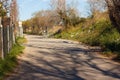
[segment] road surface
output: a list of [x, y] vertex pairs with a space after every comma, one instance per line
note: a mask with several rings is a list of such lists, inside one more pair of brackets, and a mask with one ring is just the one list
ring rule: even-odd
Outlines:
[[13, 74], [8, 78], [5, 80], [120, 80], [120, 64], [117, 63], [110, 60], [106, 58], [101, 56], [102, 55], [97, 54], [99, 51], [99, 49], [95, 48], [90, 48], [77, 42], [68, 40], [58, 39], [54, 39], [44, 38], [40, 36], [30, 35], [26, 35], [28, 42], [25, 44], [26, 48], [23, 55], [20, 57], [19, 58], [19, 62], [20, 62], [19, 66], [14, 74]]

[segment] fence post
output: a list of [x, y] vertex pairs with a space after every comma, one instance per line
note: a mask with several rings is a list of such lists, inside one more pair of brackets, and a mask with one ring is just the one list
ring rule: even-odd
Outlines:
[[13, 33], [12, 31], [13, 36], [12, 34], [13, 38], [12, 36], [13, 40], [13, 44], [15, 44], [15, 36], [16, 38], [15, 33], [15, 26], [16, 25], [12, 24], [12, 29]]
[[0, 58], [4, 59], [3, 46], [3, 30], [1, 22], [2, 22], [2, 18], [0, 16]]
[[13, 38], [12, 34], [13, 36], [12, 25], [10, 25], [9, 30], [9, 46], [11, 51], [13, 44]]
[[9, 52], [9, 28], [10, 22], [10, 18], [5, 17], [3, 20], [3, 46], [4, 58]]
[[7, 42], [8, 40], [7, 44], [8, 50], [8, 54], [10, 51], [10, 38], [9, 29], [10, 25], [7, 25]]
[[22, 22], [20, 20], [19, 23], [18, 29], [19, 31], [18, 30], [19, 37], [23, 37], [23, 31]]

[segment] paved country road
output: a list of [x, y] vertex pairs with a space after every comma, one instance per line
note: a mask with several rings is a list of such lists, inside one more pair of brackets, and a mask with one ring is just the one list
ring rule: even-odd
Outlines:
[[5, 80], [120, 80], [120, 64], [119, 64], [101, 56], [98, 53], [99, 49], [89, 48], [89, 50], [87, 46], [80, 44], [77, 42], [68, 40], [58, 39], [54, 39], [44, 38], [40, 36], [30, 35], [26, 35], [27, 40], [28, 38], [28, 43], [25, 44], [26, 48], [23, 55], [20, 57], [19, 58], [20, 64], [18, 68], [17, 69], [16, 73], [12, 74], [8, 79]]

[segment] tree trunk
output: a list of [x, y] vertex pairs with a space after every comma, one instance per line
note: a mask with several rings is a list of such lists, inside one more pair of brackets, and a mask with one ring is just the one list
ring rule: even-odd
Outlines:
[[120, 0], [106, 0], [107, 5], [108, 7], [110, 19], [112, 23], [118, 30], [120, 33]]

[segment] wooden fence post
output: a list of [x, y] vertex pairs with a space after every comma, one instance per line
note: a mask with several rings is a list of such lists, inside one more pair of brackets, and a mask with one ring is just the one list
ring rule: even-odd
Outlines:
[[9, 43], [10, 51], [12, 49], [13, 45], [13, 36], [12, 25], [10, 25], [9, 30]]
[[3, 47], [4, 57], [8, 54], [10, 50], [9, 49], [9, 28], [10, 22], [10, 18], [5, 17], [3, 20]]
[[16, 35], [15, 30], [15, 24], [12, 24], [12, 28], [13, 34], [12, 32], [13, 36], [12, 34], [13, 38], [12, 36], [13, 40], [13, 44], [15, 44], [15, 39]]
[[2, 23], [2, 18], [0, 16], [0, 58], [4, 59], [3, 46], [3, 29], [2, 25], [1, 21]]

